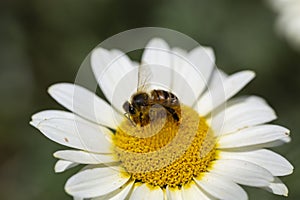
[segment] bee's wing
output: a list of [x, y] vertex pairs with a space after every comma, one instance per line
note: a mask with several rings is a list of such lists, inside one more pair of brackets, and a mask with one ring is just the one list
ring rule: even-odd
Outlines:
[[150, 86], [150, 81], [152, 77], [152, 73], [150, 68], [147, 66], [143, 65], [139, 65], [138, 74], [138, 79], [137, 92], [142, 91], [147, 91]]

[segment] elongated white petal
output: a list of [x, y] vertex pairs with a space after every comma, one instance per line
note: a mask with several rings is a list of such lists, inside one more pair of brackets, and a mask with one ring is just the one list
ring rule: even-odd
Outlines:
[[105, 195], [117, 189], [122, 186], [127, 182], [130, 177], [125, 175], [121, 172], [121, 168], [113, 167], [106, 167], [102, 168], [87, 169], [76, 174], [69, 178], [65, 186], [66, 192], [73, 196], [89, 198]]
[[105, 49], [101, 48], [97, 48], [92, 51], [91, 57], [91, 65], [96, 79], [104, 94], [109, 101], [119, 112], [123, 112], [122, 108], [122, 104], [116, 100], [120, 99], [123, 104], [136, 89], [137, 85], [137, 68], [124, 53], [118, 50], [113, 50], [109, 51]]
[[172, 53], [167, 43], [163, 40], [159, 38], [155, 38], [150, 40], [146, 46], [143, 54], [142, 57], [141, 65], [143, 65], [143, 67], [150, 67], [152, 72], [151, 80], [149, 80], [152, 86], [148, 89], [159, 89], [170, 90], [172, 82], [172, 68], [171, 61]]
[[84, 151], [72, 150], [60, 150], [62, 151], [57, 151], [54, 153], [54, 157], [61, 159], [66, 160], [77, 163], [86, 164], [98, 164], [105, 163], [116, 162], [117, 160], [115, 156], [111, 154], [98, 154]]
[[182, 76], [182, 78], [184, 74], [187, 74], [187, 71], [189, 68], [185, 66], [188, 64], [187, 55], [188, 55], [187, 51], [180, 48], [175, 47], [170, 51], [172, 51], [171, 58], [171, 63], [173, 71], [172, 70], [173, 75], [172, 79], [171, 88], [172, 92], [177, 92], [177, 95], [181, 97], [179, 98], [183, 98], [183, 96], [180, 96], [178, 92], [180, 92], [182, 87], [183, 87], [182, 84], [184, 80], [187, 81], [186, 78], [182, 79], [178, 79], [178, 76]]
[[192, 63], [197, 66], [198, 69], [201, 70], [202, 76], [205, 77], [206, 81], [210, 77], [214, 67], [215, 61], [215, 55], [213, 49], [209, 47], [200, 46], [195, 48], [190, 51], [188, 56]]
[[120, 120], [120, 115], [113, 110], [110, 105], [90, 91], [80, 86], [68, 83], [59, 83], [51, 86], [48, 90], [49, 94], [59, 103], [68, 109], [84, 118], [111, 128], [116, 128], [117, 124]]
[[274, 141], [283, 138], [287, 137], [289, 133], [289, 130], [283, 127], [276, 125], [259, 125], [261, 126], [257, 126], [244, 129], [241, 130], [231, 134], [220, 136], [219, 141], [219, 148], [233, 148], [249, 146], [253, 145], [262, 144]]
[[275, 177], [275, 180], [272, 182], [266, 187], [264, 188], [268, 191], [273, 193], [277, 195], [288, 196], [288, 190], [287, 186], [283, 183], [282, 182], [279, 178]]
[[151, 73], [149, 81], [146, 81], [146, 83], [148, 82], [149, 87], [146, 87], [146, 90], [151, 91], [149, 90], [157, 89], [155, 90], [160, 89], [168, 91], [170, 91], [172, 69], [167, 67], [161, 67], [153, 65], [144, 65], [141, 67], [148, 68]]
[[282, 145], [290, 142], [291, 141], [291, 137], [289, 135], [286, 137], [284, 137], [274, 141], [270, 142], [263, 146], [264, 147], [274, 147]]
[[[86, 126], [82, 126], [82, 124], [86, 124], [97, 129], [99, 129], [99, 127], [94, 124], [90, 123], [84, 119], [80, 118], [80, 117], [69, 112], [57, 110], [46, 110], [37, 113], [32, 116], [32, 120], [30, 124], [39, 129], [42, 133], [48, 137], [53, 137], [52, 141], [53, 140], [61, 144], [72, 147], [83, 149], [85, 144], [81, 141], [82, 145], [79, 147], [76, 146], [76, 143], [78, 143], [78, 140], [81, 140], [81, 136], [77, 134], [80, 130], [80, 132], [85, 132], [84, 127]], [[72, 133], [71, 137], [78, 137], [78, 139], [76, 139], [71, 141], [70, 142], [68, 136], [67, 138], [68, 133]], [[64, 129], [68, 129], [70, 130], [65, 132], [64, 132], [63, 128]], [[64, 121], [67, 121], [66, 125], [63, 124]], [[68, 125], [67, 124], [71, 124], [70, 127], [65, 127]], [[110, 132], [106, 137], [110, 137]], [[60, 125], [56, 126], [58, 121]], [[55, 129], [52, 133], [50, 131], [54, 129]], [[74, 129], [73, 133], [70, 129]], [[61, 134], [58, 133], [62, 131], [63, 133]], [[102, 129], [106, 131], [107, 129]], [[47, 126], [50, 125], [50, 127]], [[61, 129], [63, 130], [58, 130]]]
[[209, 48], [205, 47], [197, 47], [188, 53], [181, 49], [177, 48], [172, 49], [172, 66], [174, 71], [173, 74], [172, 90], [179, 98], [184, 104], [189, 105], [193, 105], [207, 85], [214, 66], [214, 55], [213, 51]]
[[204, 89], [206, 88], [210, 77], [211, 77], [215, 64], [215, 56], [213, 51], [212, 48], [199, 46], [190, 51], [188, 55], [188, 59], [194, 67], [198, 68], [197, 69], [201, 74], [202, 79], [203, 83], [198, 83], [199, 85], [199, 93], [201, 94]]
[[93, 200], [108, 200], [106, 199], [113, 200], [125, 200], [132, 188], [134, 183], [134, 181], [130, 181], [128, 184], [124, 185], [116, 190], [106, 195], [94, 198], [91, 199]]
[[216, 161], [215, 161], [212, 166], [212, 171], [215, 173], [219, 174], [232, 180], [237, 183], [250, 186], [258, 187], [267, 186], [268, 184], [274, 180], [274, 178], [271, 173], [267, 170], [257, 165], [247, 161], [228, 159], [220, 159]]
[[214, 130], [219, 130], [215, 131], [215, 135], [221, 135], [228, 134], [243, 128], [261, 124], [269, 122], [276, 119], [276, 115], [272, 108], [265, 102], [262, 98], [254, 96], [249, 97], [245, 98], [234, 99], [228, 102], [229, 106], [211, 118], [208, 123], [212, 125]]
[[136, 187], [132, 193], [129, 199], [132, 200], [148, 200], [153, 199], [158, 200], [162, 200], [164, 199], [164, 195], [162, 190], [161, 188], [157, 186], [158, 187], [148, 186], [147, 184], [143, 184], [141, 185]]
[[293, 171], [293, 167], [289, 162], [289, 161], [282, 156], [272, 151], [265, 149], [259, 149], [261, 150], [248, 151], [244, 152], [236, 151], [238, 152], [226, 151], [220, 151], [219, 155], [221, 160], [222, 159], [235, 159], [242, 160], [257, 164], [258, 165], [266, 169], [271, 172], [273, 176], [283, 176], [291, 174]]
[[286, 136], [282, 138], [276, 139], [270, 142], [262, 143], [246, 146], [240, 147], [236, 149], [225, 148], [222, 150], [238, 150], [247, 151], [251, 151], [259, 149], [268, 148], [276, 147], [287, 143], [291, 141], [291, 137], [287, 135]]
[[218, 87], [221, 85], [223, 85], [224, 81], [228, 78], [228, 75], [223, 71], [221, 69], [215, 68], [213, 71], [209, 80], [209, 88], [213, 88]]
[[202, 177], [201, 179], [194, 179], [197, 184], [207, 192], [213, 196], [219, 199], [230, 200], [244, 200], [248, 199], [247, 194], [240, 186], [229, 180], [219, 175], [211, 173], [205, 173]]
[[167, 43], [163, 40], [159, 38], [153, 38], [155, 39], [151, 39], [146, 46], [144, 52], [142, 56], [142, 64], [148, 64], [161, 66], [170, 67], [171, 61], [171, 54], [170, 49]]
[[69, 169], [78, 165], [78, 163], [75, 163], [70, 161], [62, 160], [58, 160], [55, 165], [54, 169], [56, 173], [60, 173], [65, 171], [65, 170]]
[[166, 188], [166, 192], [167, 200], [183, 200], [182, 193], [182, 187], [181, 189], [177, 188], [170, 188], [168, 185]]
[[108, 129], [94, 124], [87, 121], [80, 120], [74, 119], [76, 120], [70, 119], [48, 119], [50, 120], [45, 120], [41, 122], [36, 126], [45, 136], [54, 141], [60, 144], [70, 147], [88, 151], [102, 153], [111, 153], [111, 140], [112, 132]]
[[[180, 101], [186, 105], [191, 105], [196, 101], [197, 95], [200, 91], [196, 88], [198, 88], [198, 84], [202, 85], [203, 80], [201, 78], [200, 74], [190, 62], [188, 59], [188, 53], [185, 51], [179, 48], [174, 48], [173, 47], [171, 56], [172, 58], [172, 77], [171, 90], [180, 100]], [[190, 78], [185, 78], [188, 77]]]
[[182, 199], [185, 200], [200, 200], [198, 199], [205, 200], [209, 200], [216, 199], [212, 197], [208, 197], [208, 195], [203, 192], [196, 184], [193, 180], [191, 183], [182, 187]]
[[212, 110], [220, 105], [233, 96], [249, 83], [255, 76], [255, 73], [251, 71], [241, 71], [243, 72], [238, 72], [226, 78], [223, 82], [223, 84], [217, 85], [213, 87], [208, 89], [203, 95], [198, 102], [196, 106], [197, 110], [198, 111], [200, 115], [204, 116], [211, 112]]
[[60, 110], [45, 110], [34, 114], [31, 118], [32, 118], [32, 122], [31, 120], [30, 124], [36, 127], [41, 121], [52, 119], [74, 119], [74, 114], [72, 113]]

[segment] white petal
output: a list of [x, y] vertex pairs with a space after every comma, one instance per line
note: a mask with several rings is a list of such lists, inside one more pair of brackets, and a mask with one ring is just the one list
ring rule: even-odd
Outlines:
[[240, 129], [269, 122], [276, 119], [276, 115], [272, 108], [265, 102], [262, 98], [254, 96], [249, 96], [251, 97], [234, 99], [228, 102], [229, 106], [211, 118], [208, 123], [212, 125], [216, 135], [222, 135], [226, 134], [231, 133]]
[[54, 141], [58, 143], [66, 146], [83, 150], [100, 153], [112, 153], [112, 146], [111, 142], [112, 132], [108, 129], [92, 123], [86, 121], [74, 119], [48, 119], [50, 120], [45, 120], [41, 122], [36, 126], [45, 136]]
[[[122, 52], [118, 50], [113, 50], [109, 51], [105, 49], [101, 48], [95, 48], [91, 54], [91, 65], [96, 79], [104, 94], [109, 101], [119, 112], [123, 112], [122, 108], [122, 104], [129, 98], [131, 93], [136, 90], [137, 84], [137, 68], [126, 55]], [[121, 103], [117, 100], [122, 99]]]
[[126, 198], [131, 190], [133, 186], [134, 182], [135, 181], [132, 181], [128, 183], [129, 184], [124, 185], [116, 190], [106, 195], [94, 198], [91, 199], [94, 200], [108, 200], [106, 199], [113, 200], [122, 200], [126, 199]]
[[219, 137], [219, 148], [233, 148], [244, 147], [253, 145], [262, 144], [278, 140], [283, 138], [288, 137], [289, 131], [289, 130], [283, 127], [276, 125], [259, 125], [261, 126], [257, 126], [243, 129], [234, 133], [225, 135]]
[[224, 151], [220, 151], [219, 155], [221, 160], [222, 159], [235, 159], [242, 160], [257, 164], [258, 165], [266, 169], [271, 172], [273, 176], [283, 176], [291, 174], [293, 171], [293, 166], [282, 156], [272, 151], [265, 149], [261, 149], [259, 150], [258, 150], [242, 152], [237, 151], [237, 152]]
[[87, 169], [76, 174], [69, 178], [65, 186], [66, 192], [73, 196], [88, 198], [96, 197], [98, 196], [105, 195], [117, 189], [122, 186], [127, 182], [130, 177], [125, 175], [121, 172], [121, 168], [111, 167], [106, 167], [102, 168]]
[[[51, 122], [55, 122], [61, 120], [66, 121], [64, 120], [70, 121], [74, 121], [74, 125], [79, 129], [76, 132], [80, 129], [80, 130], [84, 128], [78, 128], [80, 126], [82, 126], [78, 124], [84, 123], [88, 123], [86, 120], [72, 113], [60, 110], [47, 110], [36, 113], [32, 117], [32, 121], [29, 123], [33, 126], [41, 130], [45, 128], [40, 129], [41, 122], [43, 127], [43, 125], [51, 124]], [[62, 170], [64, 171], [66, 169], [62, 169], [65, 167], [69, 165], [73, 166], [73, 163], [75, 167], [78, 164], [66, 161], [61, 161], [63, 162], [58, 161], [57, 164], [61, 165]], [[67, 137], [65, 137], [63, 142], [63, 145], [69, 146], [73, 144], [66, 144], [69, 142]], [[46, 135], [48, 132], [47, 129], [45, 133], [42, 133], [45, 135], [49, 138], [51, 134], [56, 134], [59, 138], [59, 134], [54, 132], [53, 133], [49, 133], [50, 135], [48, 136]], [[108, 139], [112, 133], [108, 133]], [[79, 123], [79, 121], [82, 123], [76, 124], [78, 120]], [[62, 137], [66, 134], [62, 134], [61, 137]], [[93, 123], [92, 126], [96, 126]], [[67, 131], [65, 132], [69, 132], [71, 131]], [[59, 172], [63, 172], [61, 171], [59, 170]], [[74, 134], [75, 136], [75, 131]]]
[[238, 72], [232, 75], [225, 79], [223, 83], [208, 89], [203, 95], [198, 102], [196, 106], [197, 109], [200, 115], [204, 116], [211, 112], [212, 110], [220, 105], [233, 96], [238, 92], [246, 85], [255, 77], [255, 73], [251, 71], [241, 71], [243, 72]]
[[182, 96], [179, 95], [181, 91], [183, 81], [189, 81], [185, 78], [181, 78], [186, 76], [182, 75], [187, 73], [188, 68], [185, 66], [189, 64], [187, 60], [187, 51], [184, 50], [180, 48], [174, 47], [176, 48], [172, 48], [171, 61], [173, 63], [171, 63], [173, 71], [172, 72], [172, 79], [171, 88], [172, 92], [177, 93], [176, 95], [180, 96], [182, 102]]
[[213, 52], [210, 48], [204, 47], [197, 47], [188, 53], [181, 49], [177, 48], [172, 49], [172, 66], [174, 71], [173, 74], [172, 91], [179, 97], [180, 101], [187, 105], [193, 105], [207, 85], [214, 66], [214, 56]]
[[275, 177], [275, 178], [274, 182], [270, 183], [270, 185], [264, 189], [266, 189], [266, 190], [273, 193], [277, 195], [288, 196], [288, 190], [287, 186], [283, 183], [282, 182], [279, 178]]
[[228, 77], [228, 75], [220, 69], [216, 68], [215, 68], [212, 73], [210, 79], [209, 84], [209, 88], [214, 88], [219, 86], [223, 84], [223, 83]]
[[61, 159], [66, 160], [77, 163], [86, 164], [96, 164], [107, 163], [116, 162], [117, 160], [115, 156], [111, 154], [98, 154], [89, 152], [73, 150], [60, 150], [62, 151], [57, 151], [54, 153], [54, 157]]
[[213, 162], [212, 169], [213, 172], [219, 174], [232, 180], [237, 183], [250, 186], [259, 187], [265, 186], [270, 185], [268, 184], [274, 180], [274, 179], [271, 173], [265, 169], [257, 165], [250, 162], [240, 160], [226, 159], [220, 159]]
[[136, 187], [132, 193], [129, 199], [132, 200], [150, 200], [154, 199], [152, 200], [162, 200], [164, 199], [164, 195], [162, 190], [161, 188], [157, 186], [157, 187], [150, 186], [146, 184], [142, 184], [142, 185]]
[[195, 183], [195, 182], [192, 181], [191, 183], [182, 187], [182, 194], [183, 200], [200, 200], [198, 199], [205, 200], [211, 200], [215, 198], [211, 197], [207, 197], [209, 196], [203, 192]]
[[200, 76], [200, 74], [192, 65], [188, 60], [187, 56], [188, 56], [187, 52], [179, 48], [174, 48], [173, 47], [171, 56], [172, 58], [172, 68], [173, 66], [172, 77], [171, 90], [180, 100], [180, 101], [186, 105], [191, 105], [195, 102], [197, 97], [196, 94], [199, 94], [199, 90], [196, 89], [200, 79], [200, 84], [203, 82]]
[[279, 146], [290, 142], [291, 141], [291, 137], [287, 135], [286, 137], [280, 138], [270, 142], [257, 144], [249, 146], [243, 147], [239, 150], [247, 151], [251, 151], [264, 148], [270, 148]]
[[120, 122], [120, 118], [119, 114], [114, 111], [109, 104], [108, 104], [103, 100], [88, 90], [80, 86], [68, 83], [59, 83], [51, 86], [48, 90], [49, 94], [59, 103], [68, 109], [84, 118], [111, 128], [116, 128], [118, 122]]
[[62, 160], [58, 160], [55, 165], [54, 169], [56, 173], [60, 173], [65, 171], [65, 170], [69, 169], [78, 165], [78, 163], [74, 163], [70, 161]]
[[287, 143], [291, 141], [291, 137], [287, 135], [286, 136], [282, 138], [276, 139], [272, 141], [264, 143], [255, 144], [248, 146], [239, 147], [236, 149], [223, 148], [226, 150], [238, 150], [247, 151], [251, 151], [264, 148], [270, 148], [279, 146]]
[[184, 200], [184, 198], [182, 196], [182, 188], [181, 190], [177, 188], [171, 188], [167, 186], [166, 189], [167, 200]]
[[164, 67], [160, 67], [153, 65], [143, 65], [143, 67], [145, 67], [149, 69], [150, 72], [151, 70], [151, 79], [147, 82], [151, 85], [146, 89], [151, 90], [156, 89], [160, 89], [168, 91], [171, 91], [170, 87], [171, 83], [172, 75], [172, 69], [170, 68]]
[[35, 127], [42, 121], [52, 119], [74, 119], [74, 114], [72, 113], [60, 110], [44, 110], [46, 111], [41, 111], [37, 113], [35, 113], [32, 117], [32, 121], [29, 123]]
[[229, 180], [219, 175], [211, 173], [206, 173], [200, 178], [202, 179], [194, 179], [198, 185], [213, 196], [220, 199], [227, 200], [244, 200], [248, 199], [247, 194], [240, 186]]
[[200, 46], [201, 47], [197, 47], [190, 51], [188, 55], [188, 59], [194, 67], [196, 67], [201, 74], [202, 80], [205, 83], [197, 83], [200, 85], [199, 88], [200, 95], [207, 85], [210, 77], [211, 77], [215, 64], [215, 56], [213, 51], [212, 48], [208, 47], [204, 47]]
[[165, 41], [159, 38], [155, 38], [148, 42], [148, 43], [145, 48], [144, 52], [142, 56], [142, 64], [148, 64], [161, 66], [170, 67], [171, 62], [171, 58], [170, 55], [171, 55], [169, 46], [168, 45]]
[[282, 145], [286, 143], [289, 143], [291, 141], [291, 137], [288, 135], [287, 137], [281, 138], [272, 142], [269, 142], [269, 143], [264, 146], [266, 147], [274, 147]]
[[[172, 53], [167, 43], [163, 40], [159, 38], [155, 38], [151, 40], [150, 40], [148, 44], [146, 46], [144, 52], [142, 56], [142, 60], [141, 64], [152, 68], [153, 73], [152, 80], [151, 78], [152, 85], [155, 85], [150, 89], [158, 89], [156, 88], [170, 90], [172, 79], [172, 68], [171, 61]], [[155, 73], [153, 70], [154, 69], [158, 70], [163, 70], [159, 72], [161, 73]], [[158, 77], [156, 76], [160, 76], [160, 78]], [[163, 86], [160, 85], [163, 84]], [[163, 81], [164, 83], [161, 82]]]

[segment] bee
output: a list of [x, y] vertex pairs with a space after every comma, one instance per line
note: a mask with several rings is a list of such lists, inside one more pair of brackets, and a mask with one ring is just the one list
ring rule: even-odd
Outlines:
[[132, 95], [130, 101], [126, 101], [123, 105], [123, 109], [125, 110], [125, 115], [127, 119], [129, 119], [134, 126], [139, 126], [141, 127], [149, 124], [151, 120], [150, 115], [151, 109], [154, 107], [163, 107], [167, 112], [176, 122], [180, 122], [180, 113], [181, 113], [179, 100], [176, 95], [168, 91], [157, 89], [152, 90], [149, 92], [145, 91], [148, 85], [147, 81], [148, 82], [151, 76], [151, 72], [149, 68], [143, 66], [139, 66], [138, 77], [138, 83], [137, 92]]

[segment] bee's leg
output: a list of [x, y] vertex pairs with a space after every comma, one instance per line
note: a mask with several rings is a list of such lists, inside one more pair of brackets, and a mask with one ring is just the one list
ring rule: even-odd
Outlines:
[[128, 113], [124, 113], [124, 116], [131, 122], [133, 126], [136, 126], [136, 124], [130, 117]]
[[174, 120], [178, 122], [180, 120], [179, 116], [176, 111], [175, 109], [169, 107], [165, 107], [167, 111], [171, 114]]

